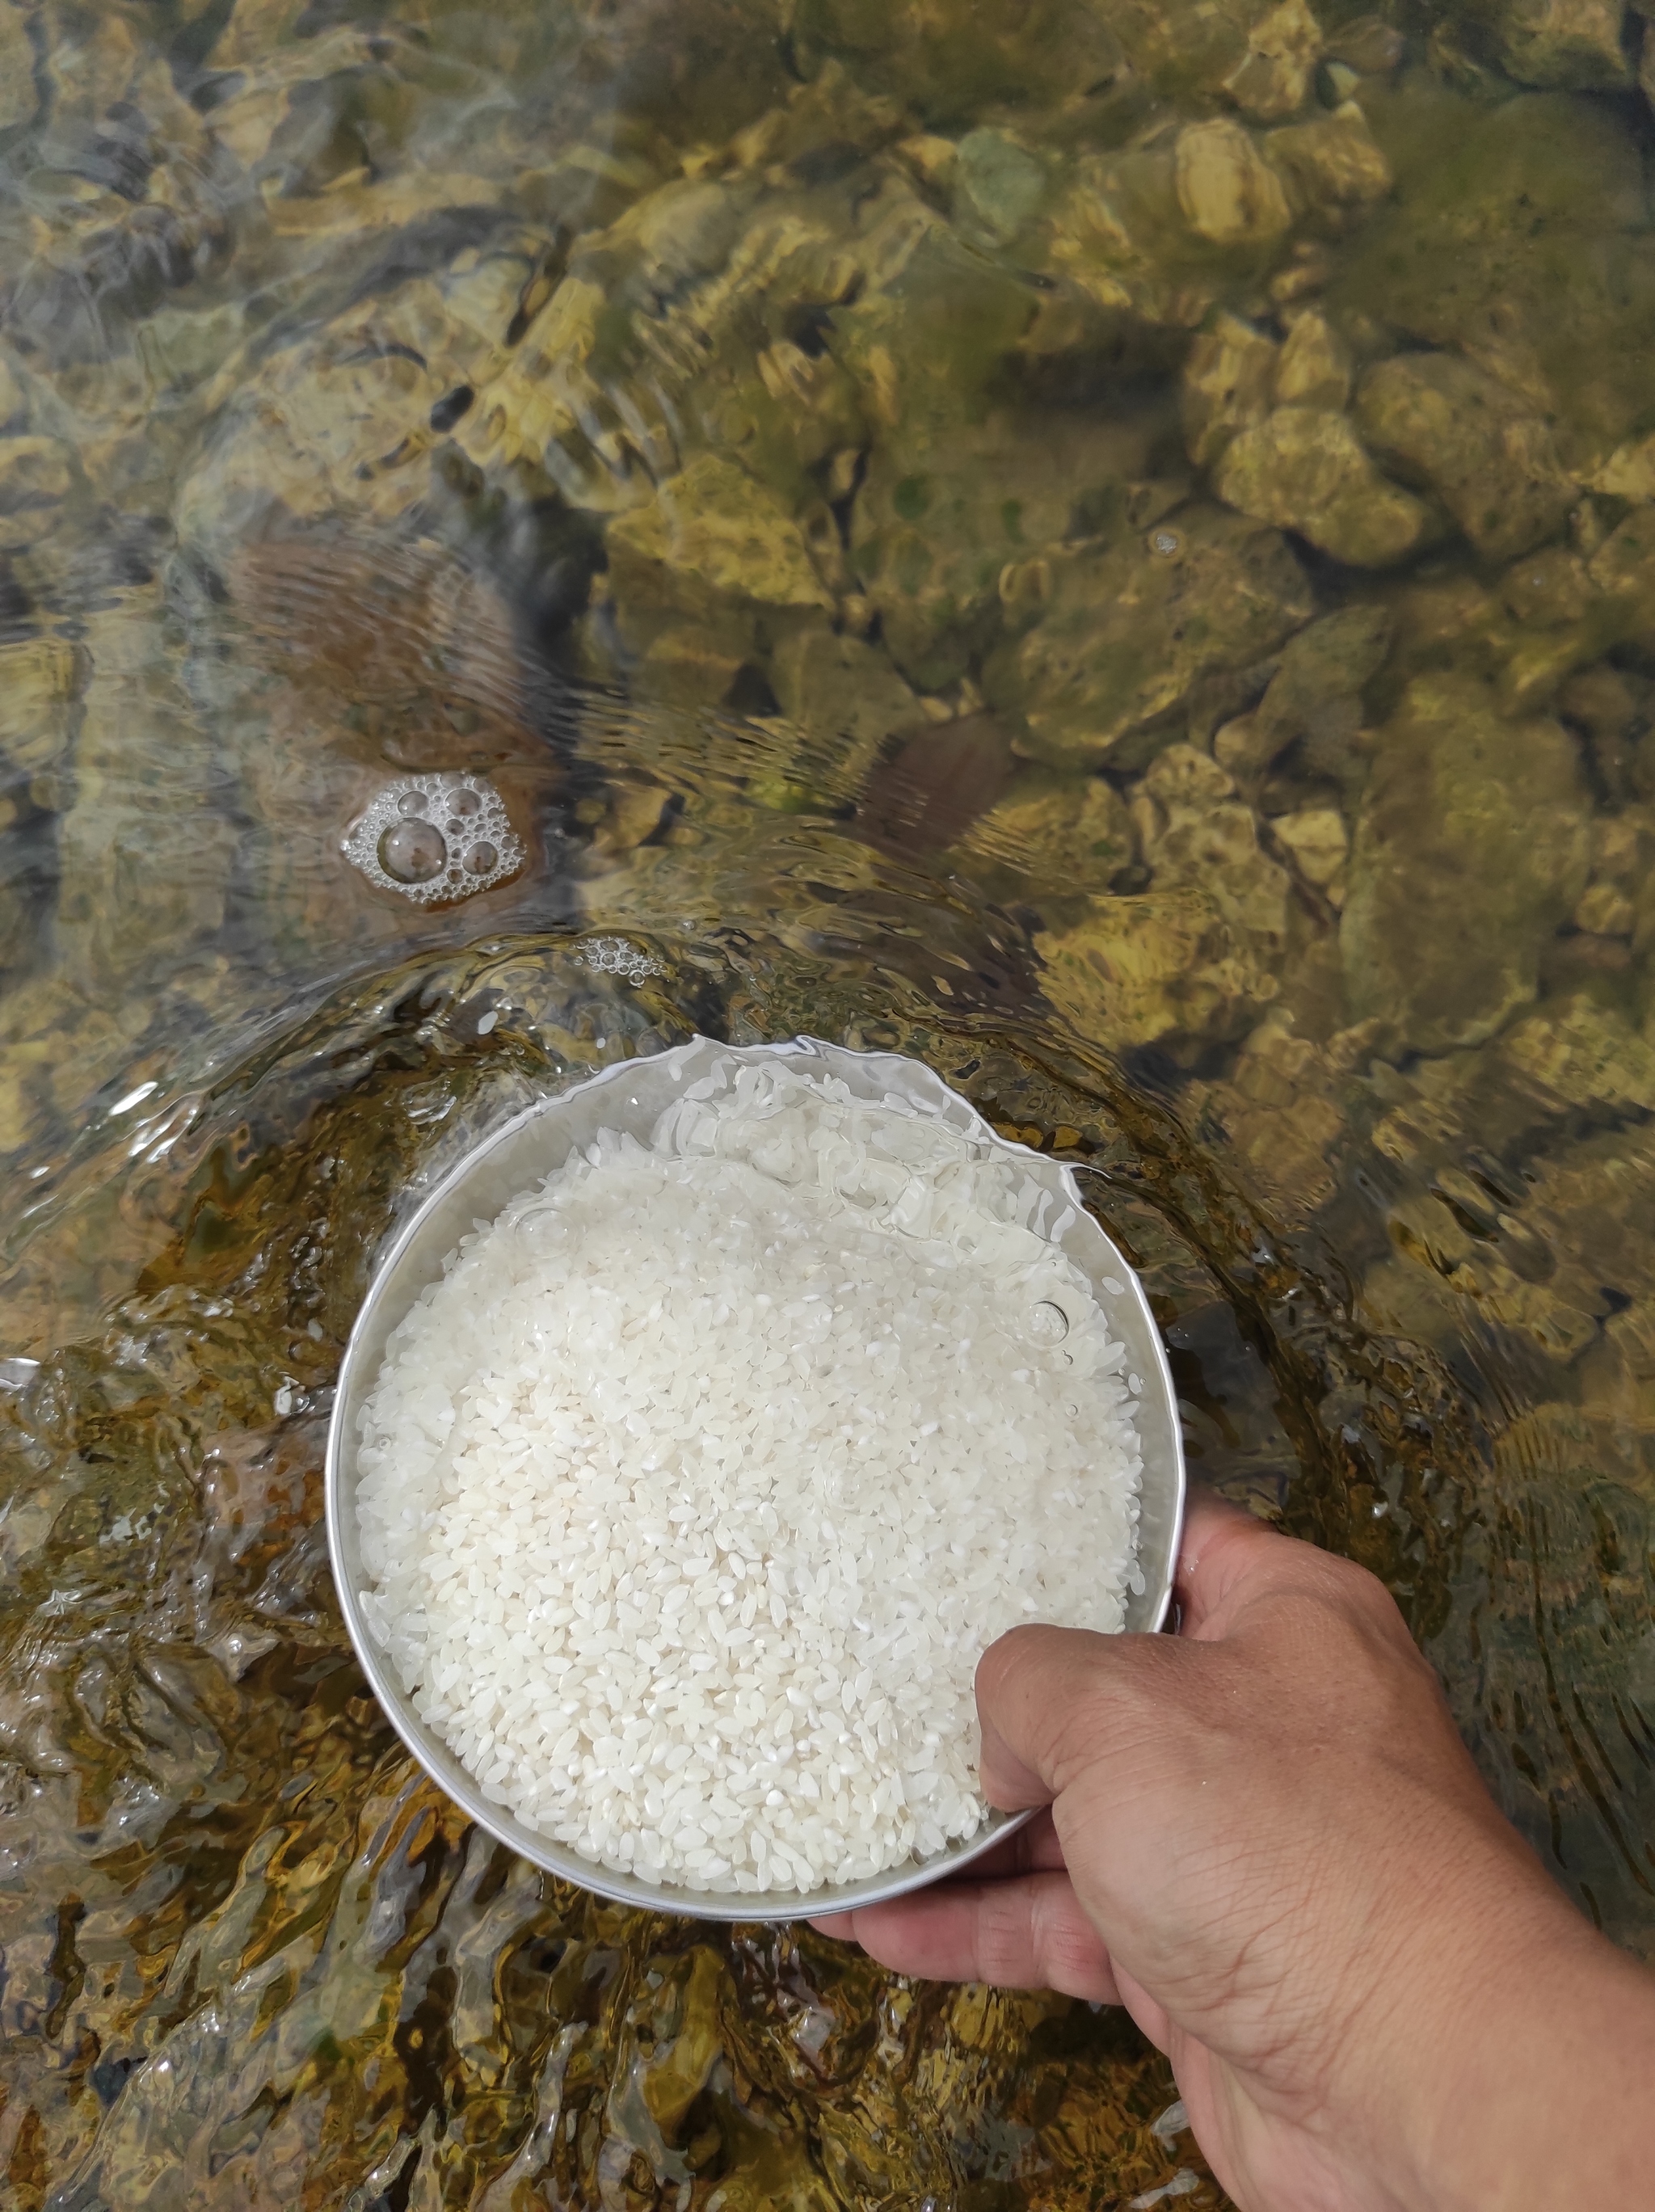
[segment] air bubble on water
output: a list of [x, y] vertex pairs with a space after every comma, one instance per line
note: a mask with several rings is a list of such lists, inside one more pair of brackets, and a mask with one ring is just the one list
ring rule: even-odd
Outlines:
[[343, 840], [343, 854], [375, 885], [423, 904], [470, 896], [518, 872], [527, 857], [499, 793], [487, 778], [473, 773], [433, 772], [403, 777], [377, 793]]
[[381, 868], [400, 885], [424, 884], [442, 871], [449, 857], [446, 842], [433, 825], [421, 820], [408, 818], [387, 829], [378, 842], [378, 857]]
[[1061, 1307], [1050, 1301], [1040, 1301], [1031, 1308], [1028, 1323], [1028, 1334], [1037, 1342], [1056, 1345], [1068, 1335], [1070, 1325], [1068, 1318]]

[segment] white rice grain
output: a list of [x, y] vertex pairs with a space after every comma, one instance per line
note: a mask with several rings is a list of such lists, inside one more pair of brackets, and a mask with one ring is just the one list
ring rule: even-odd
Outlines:
[[608, 1133], [465, 1240], [395, 1333], [361, 1423], [358, 1494], [367, 1617], [419, 1712], [497, 1803], [592, 1862], [700, 1891], [809, 1891], [929, 1856], [981, 1825], [973, 1677], [980, 1651], [1009, 1626], [1035, 1619], [1114, 1632], [1134, 1586], [1140, 1452], [1125, 1358], [1083, 1275], [1043, 1231], [1052, 1199], [1016, 1162], [894, 1097], [873, 1105], [820, 1073], [752, 1064], [694, 1085], [660, 1117], [649, 1146]]

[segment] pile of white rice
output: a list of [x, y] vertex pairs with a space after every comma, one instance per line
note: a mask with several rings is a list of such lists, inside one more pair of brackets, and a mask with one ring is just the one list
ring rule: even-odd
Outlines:
[[394, 1334], [361, 1424], [359, 1505], [367, 1619], [419, 1711], [495, 1802], [592, 1862], [697, 1890], [808, 1892], [931, 1854], [981, 1824], [973, 1674], [985, 1645], [1024, 1619], [1118, 1631], [1134, 1567], [1140, 1457], [1132, 1402], [1140, 1389], [1083, 1276], [1053, 1243], [1062, 1205], [1013, 1158], [894, 1097], [870, 1104], [834, 1079], [773, 1061], [705, 1078], [660, 1117], [649, 1146], [608, 1133], [470, 1237]]

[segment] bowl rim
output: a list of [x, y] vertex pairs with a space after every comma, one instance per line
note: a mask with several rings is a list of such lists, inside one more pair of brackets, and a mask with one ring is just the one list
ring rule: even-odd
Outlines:
[[[364, 1618], [344, 1537], [346, 1459], [355, 1440], [346, 1434], [366, 1394], [360, 1370], [403, 1263], [433, 1216], [495, 1151], [543, 1116], [634, 1074], [640, 1064], [682, 1060], [703, 1048], [749, 1059], [763, 1056], [891, 1061], [918, 1073], [970, 1118], [966, 1133], [999, 1152], [1040, 1164], [1101, 1238], [1147, 1328], [1152, 1371], [1171, 1414], [1171, 1507], [1166, 1567], [1142, 1626], [1122, 1633], [1155, 1633], [1164, 1626], [1171, 1605], [1188, 1491], [1177, 1399], [1165, 1346], [1140, 1277], [1084, 1201], [1071, 1165], [1000, 1134], [976, 1108], [922, 1059], [886, 1048], [858, 1048], [804, 1035], [737, 1046], [697, 1033], [678, 1045], [625, 1058], [554, 1088], [488, 1129], [453, 1161], [374, 1256], [338, 1370], [329, 1422], [324, 1464], [324, 1521], [330, 1568], [348, 1637], [378, 1705], [420, 1770], [488, 1833], [548, 1873], [620, 1905], [713, 1923], [785, 1922], [847, 1911], [911, 1893], [964, 1870], [1026, 1826], [1040, 1808], [1005, 1814], [992, 1808], [979, 1832], [923, 1862], [906, 1861], [882, 1874], [809, 1893], [698, 1891], [618, 1873], [523, 1825], [507, 1808], [483, 1796], [480, 1785], [442, 1741], [418, 1719]], [[1141, 1402], [1149, 1398], [1152, 1378], [1146, 1373]]]

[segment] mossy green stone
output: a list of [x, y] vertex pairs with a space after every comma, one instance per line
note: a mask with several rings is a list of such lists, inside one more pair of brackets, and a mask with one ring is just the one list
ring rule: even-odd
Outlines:
[[1541, 951], [1584, 890], [1590, 865], [1589, 802], [1574, 745], [1561, 724], [1546, 718], [1502, 720], [1486, 686], [1446, 674], [1416, 679], [1379, 738], [1373, 773], [1357, 820], [1340, 936], [1348, 995], [1355, 1018], [1378, 1018], [1406, 1048], [1431, 1053], [1482, 1042], [1537, 992]]

